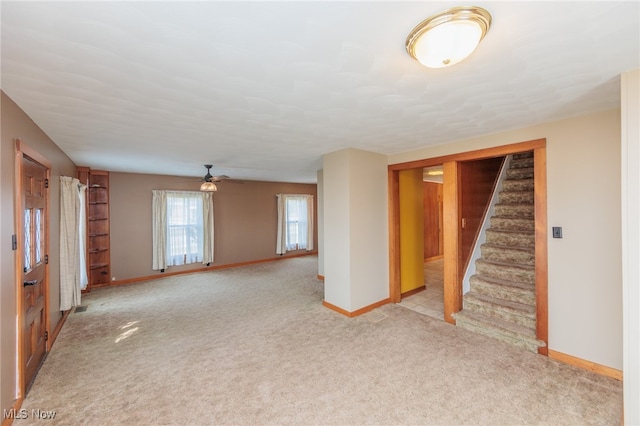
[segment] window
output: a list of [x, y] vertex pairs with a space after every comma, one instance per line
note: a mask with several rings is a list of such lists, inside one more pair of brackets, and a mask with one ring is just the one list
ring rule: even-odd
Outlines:
[[43, 208], [28, 208], [24, 210], [24, 270], [26, 273], [43, 262], [44, 246], [44, 231]]
[[307, 249], [307, 207], [305, 197], [290, 196], [286, 198], [286, 249], [290, 250]]
[[175, 191], [153, 190], [153, 215], [152, 219], [153, 233], [153, 270], [163, 270], [169, 266], [175, 266], [199, 262], [206, 264], [213, 262], [213, 193], [182, 191]]
[[287, 251], [298, 250], [313, 250], [313, 195], [278, 194], [278, 223], [277, 254], [283, 254]]
[[167, 229], [166, 252], [167, 266], [173, 266], [187, 264], [191, 263], [202, 262], [203, 258], [203, 201], [200, 193], [169, 193], [167, 196], [167, 218], [166, 223]]

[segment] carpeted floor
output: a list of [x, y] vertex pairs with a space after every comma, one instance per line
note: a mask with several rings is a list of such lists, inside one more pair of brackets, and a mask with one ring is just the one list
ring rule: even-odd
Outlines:
[[502, 343], [392, 304], [351, 319], [322, 307], [323, 285], [317, 278], [317, 258], [310, 256], [226, 270], [167, 278], [139, 284], [96, 290], [82, 299], [88, 310], [70, 315], [23, 405], [30, 418], [14, 421], [16, 425], [33, 424], [32, 409], [55, 412], [55, 418], [45, 424], [75, 425], [166, 424], [197, 425], [335, 424], [424, 425], [620, 424], [623, 387], [620, 383]]

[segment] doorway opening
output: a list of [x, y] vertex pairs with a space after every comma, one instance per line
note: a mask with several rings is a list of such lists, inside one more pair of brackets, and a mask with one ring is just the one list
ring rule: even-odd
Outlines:
[[443, 214], [443, 168], [441, 164], [421, 169], [421, 186], [420, 190], [422, 197], [422, 214], [423, 230], [422, 234], [424, 287], [420, 288], [418, 292], [402, 293], [400, 305], [420, 313], [442, 321], [444, 320], [444, 289]]
[[[534, 164], [535, 245], [536, 338], [548, 344], [548, 317], [547, 282], [548, 278], [546, 180], [546, 139], [539, 139], [530, 141], [415, 161], [389, 165], [389, 186], [390, 300], [395, 303], [400, 303], [402, 298], [401, 281], [401, 261], [405, 254], [401, 251], [400, 178], [401, 171], [443, 165], [443, 208], [444, 320], [452, 324], [456, 322], [453, 315], [462, 309], [462, 273], [464, 262], [461, 256], [463, 244], [461, 195], [463, 183], [462, 176], [463, 162], [493, 158], [532, 150], [535, 160]], [[546, 347], [540, 347], [539, 353], [547, 355]]]

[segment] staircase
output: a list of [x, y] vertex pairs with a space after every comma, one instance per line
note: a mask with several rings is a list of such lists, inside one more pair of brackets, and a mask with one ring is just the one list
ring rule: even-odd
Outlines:
[[536, 339], [535, 249], [534, 186], [533, 152], [528, 152], [514, 155], [507, 171], [495, 210], [495, 216], [491, 217], [490, 227], [486, 232], [486, 243], [481, 246], [481, 257], [475, 262], [476, 274], [470, 277], [470, 290], [463, 298], [463, 310], [453, 315], [457, 325], [472, 331], [495, 338], [536, 353], [545, 343]]

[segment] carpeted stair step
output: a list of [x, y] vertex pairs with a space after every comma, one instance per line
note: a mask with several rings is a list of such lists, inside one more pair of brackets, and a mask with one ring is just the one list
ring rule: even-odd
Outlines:
[[472, 291], [465, 294], [464, 301], [464, 309], [480, 313], [535, 330], [536, 322], [536, 314], [535, 305], [530, 305], [475, 293]]
[[480, 313], [464, 310], [452, 315], [456, 321], [456, 325], [471, 331], [487, 336], [492, 337], [515, 346], [537, 353], [539, 347], [545, 347], [544, 342], [537, 340], [534, 331], [529, 328], [499, 320], [495, 318], [489, 317]]
[[531, 248], [535, 246], [535, 231], [522, 231], [500, 230], [488, 228], [486, 232], [486, 243], [497, 245], [516, 247]]
[[481, 258], [488, 260], [502, 262], [509, 262], [518, 264], [534, 266], [535, 264], [535, 248], [522, 248], [507, 246], [503, 246], [491, 244], [481, 244]]
[[529, 167], [527, 168], [511, 168], [507, 169], [506, 174], [506, 179], [529, 179], [534, 177], [534, 167]]
[[535, 290], [535, 285], [528, 283], [514, 282], [479, 276], [474, 274], [470, 279], [470, 285], [471, 289], [474, 293], [531, 305], [535, 305], [536, 301]]
[[534, 160], [533, 156], [529, 157], [513, 157], [509, 165], [510, 169], [534, 168]]
[[503, 181], [502, 188], [503, 191], [534, 191], [534, 179], [508, 179]]
[[545, 344], [536, 339], [535, 245], [534, 166], [534, 158], [533, 151], [514, 155], [509, 164], [497, 202], [494, 206], [495, 215], [490, 218], [490, 227], [485, 233], [486, 241], [481, 247], [481, 258], [475, 261], [475, 273], [469, 280], [471, 290], [463, 296], [463, 310], [454, 315], [457, 325], [475, 332], [496, 338], [536, 353]]
[[499, 202], [505, 204], [534, 204], [534, 193], [531, 191], [502, 191], [499, 195]]
[[513, 159], [534, 158], [534, 154], [533, 151], [528, 151], [526, 152], [525, 152], [513, 154]]
[[510, 217], [506, 216], [493, 216], [490, 220], [491, 228], [495, 229], [508, 230], [512, 230], [535, 231], [535, 220], [531, 218]]
[[503, 280], [535, 284], [535, 267], [526, 265], [518, 265], [514, 264], [491, 261], [480, 258], [475, 262], [476, 270], [476, 274], [486, 277]]
[[496, 216], [498, 216], [528, 218], [534, 219], [535, 214], [534, 205], [532, 204], [506, 204], [496, 203], [495, 206], [495, 212]]

